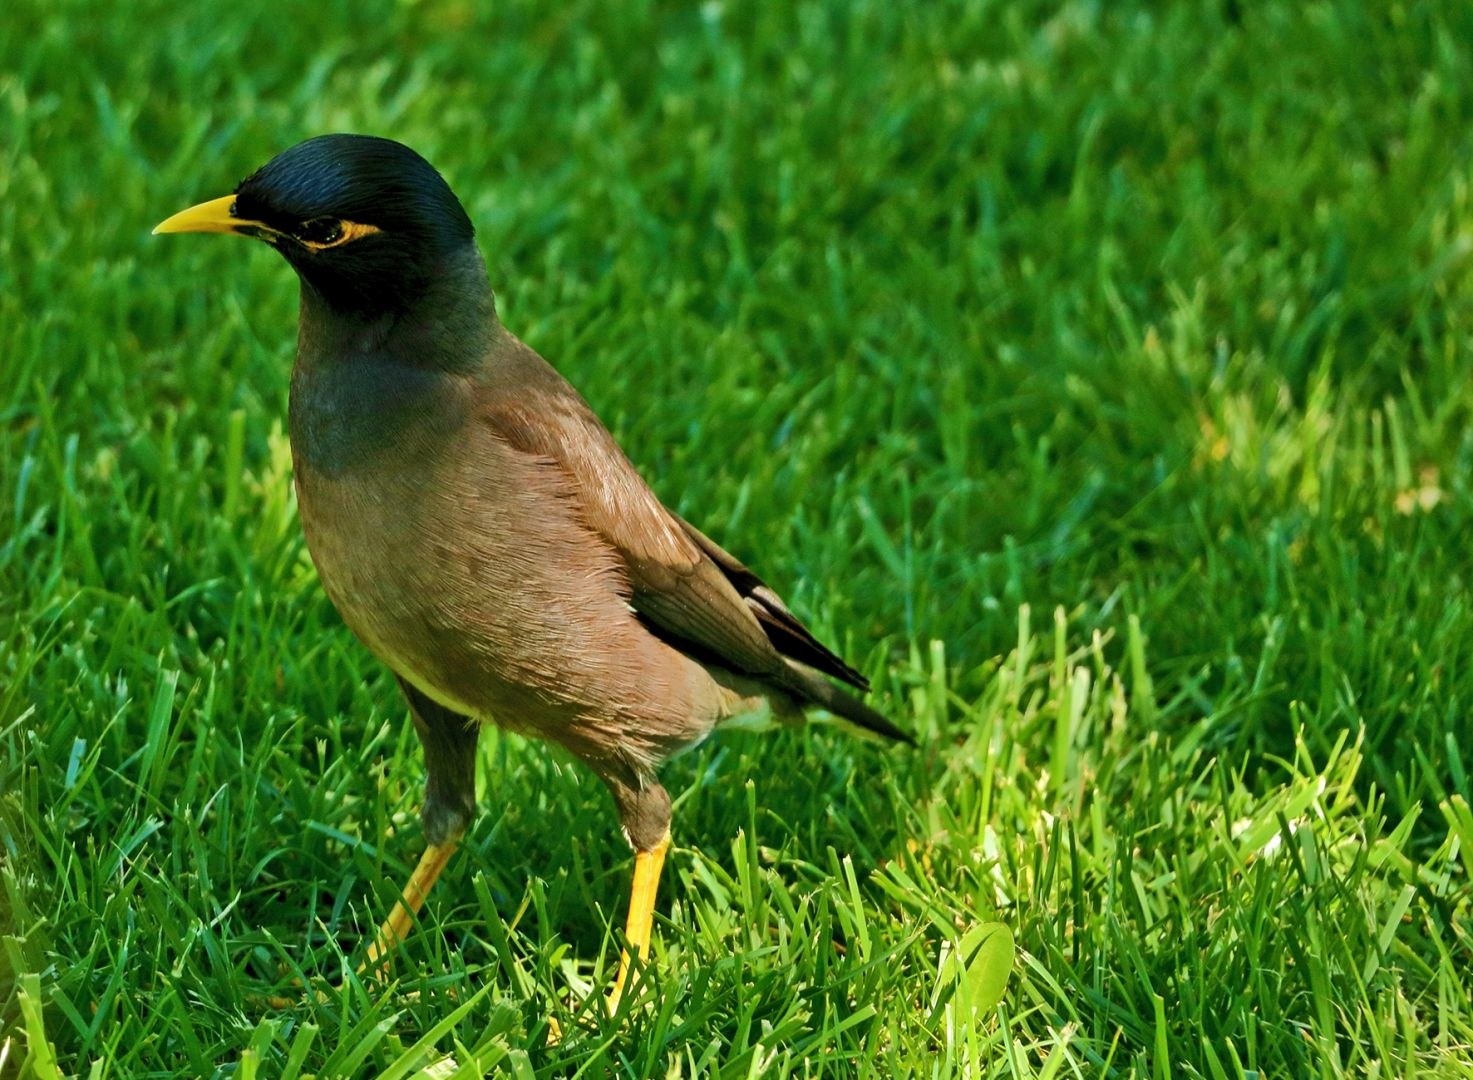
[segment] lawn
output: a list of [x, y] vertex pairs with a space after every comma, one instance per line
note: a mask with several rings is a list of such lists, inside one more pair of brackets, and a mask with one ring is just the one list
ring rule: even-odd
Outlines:
[[[386, 1076], [1468, 1077], [1473, 1064], [1473, 10], [1467, 3], [623, 3], [442, 0], [267, 6], [10, 0], [0, 24], [0, 1076]], [[334, 129], [407, 141], [443, 170], [474, 218], [505, 322], [580, 386], [664, 500], [766, 576], [877, 688], [876, 702], [920, 740], [915, 751], [851, 739], [836, 729], [721, 736], [668, 766], [675, 834], [642, 996], [616, 1021], [597, 1012], [617, 957], [631, 860], [601, 785], [573, 761], [511, 735], [482, 739], [480, 816], [385, 985], [350, 973], [418, 854], [423, 762], [395, 683], [344, 627], [319, 587], [297, 525], [284, 423], [297, 298], [291, 272], [261, 244], [148, 234], [170, 212], [220, 193], [286, 145]], [[989, 922], [1008, 926], [1018, 949], [1000, 1004], [978, 1008], [969, 949]]]

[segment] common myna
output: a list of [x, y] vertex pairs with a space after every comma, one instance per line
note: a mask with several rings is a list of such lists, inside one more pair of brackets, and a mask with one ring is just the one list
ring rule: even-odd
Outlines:
[[[671, 803], [657, 776], [658, 766], [729, 719], [760, 711], [793, 724], [812, 706], [890, 739], [910, 740], [886, 719], [829, 680], [867, 691], [866, 679], [812, 636], [771, 588], [702, 532], [662, 505], [576, 390], [540, 356], [501, 325], [469, 216], [441, 176], [417, 152], [387, 139], [339, 134], [310, 139], [280, 154], [224, 196], [184, 210], [158, 225], [154, 233], [222, 232], [262, 239], [283, 255], [301, 279], [298, 347], [290, 388], [290, 435], [300, 516], [322, 585], [351, 631], [397, 676], [424, 750], [428, 777], [421, 819], [428, 847], [367, 955], [373, 965], [400, 941], [475, 814], [474, 755], [480, 726], [489, 723], [560, 744], [588, 765], [608, 787], [636, 859], [626, 939], [646, 959], [658, 881], [670, 838]], [[630, 968], [627, 948], [608, 1002], [616, 1006]]]

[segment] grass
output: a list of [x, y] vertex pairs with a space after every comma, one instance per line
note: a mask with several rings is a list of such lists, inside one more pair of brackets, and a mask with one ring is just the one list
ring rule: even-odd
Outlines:
[[[55, 1076], [406, 1076], [1463, 1077], [1473, 1070], [1473, 547], [1473, 9], [1464, 4], [748, 4], [322, 3], [297, 9], [13, 1], [0, 28], [0, 1075]], [[386, 987], [351, 979], [344, 995], [275, 1010], [261, 1000], [299, 976], [322, 986], [348, 972], [419, 850], [420, 757], [394, 684], [343, 627], [317, 585], [295, 521], [283, 424], [296, 298], [288, 270], [265, 248], [219, 239], [150, 240], [147, 229], [307, 135], [341, 128], [391, 134], [429, 155], [468, 202], [507, 322], [581, 386], [665, 499], [757, 568], [878, 684], [880, 702], [922, 745], [890, 751], [831, 732], [722, 737], [668, 767], [677, 827], [645, 995], [616, 1023], [595, 1014], [615, 960], [630, 861], [601, 788], [573, 763], [509, 736], [484, 741], [481, 816]], [[1013, 932], [1018, 953], [1000, 1003], [987, 1009], [978, 931], [997, 921]]]

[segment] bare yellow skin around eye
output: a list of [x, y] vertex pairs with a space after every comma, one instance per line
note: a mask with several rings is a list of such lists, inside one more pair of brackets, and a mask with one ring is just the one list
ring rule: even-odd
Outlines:
[[311, 251], [321, 251], [338, 247], [367, 235], [375, 234], [381, 231], [377, 226], [344, 220], [339, 222], [340, 233], [338, 237], [328, 242], [316, 242], [304, 240], [297, 241]]

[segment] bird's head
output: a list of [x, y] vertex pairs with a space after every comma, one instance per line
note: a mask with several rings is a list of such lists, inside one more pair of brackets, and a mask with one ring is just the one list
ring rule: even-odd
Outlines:
[[395, 141], [370, 136], [334, 134], [309, 139], [281, 153], [241, 182], [232, 194], [193, 206], [158, 224], [153, 233], [202, 232], [232, 233], [261, 239], [276, 248], [295, 268], [307, 287], [341, 314], [373, 317], [410, 307], [445, 264], [472, 244], [475, 230], [462, 206], [443, 178], [418, 153]]

